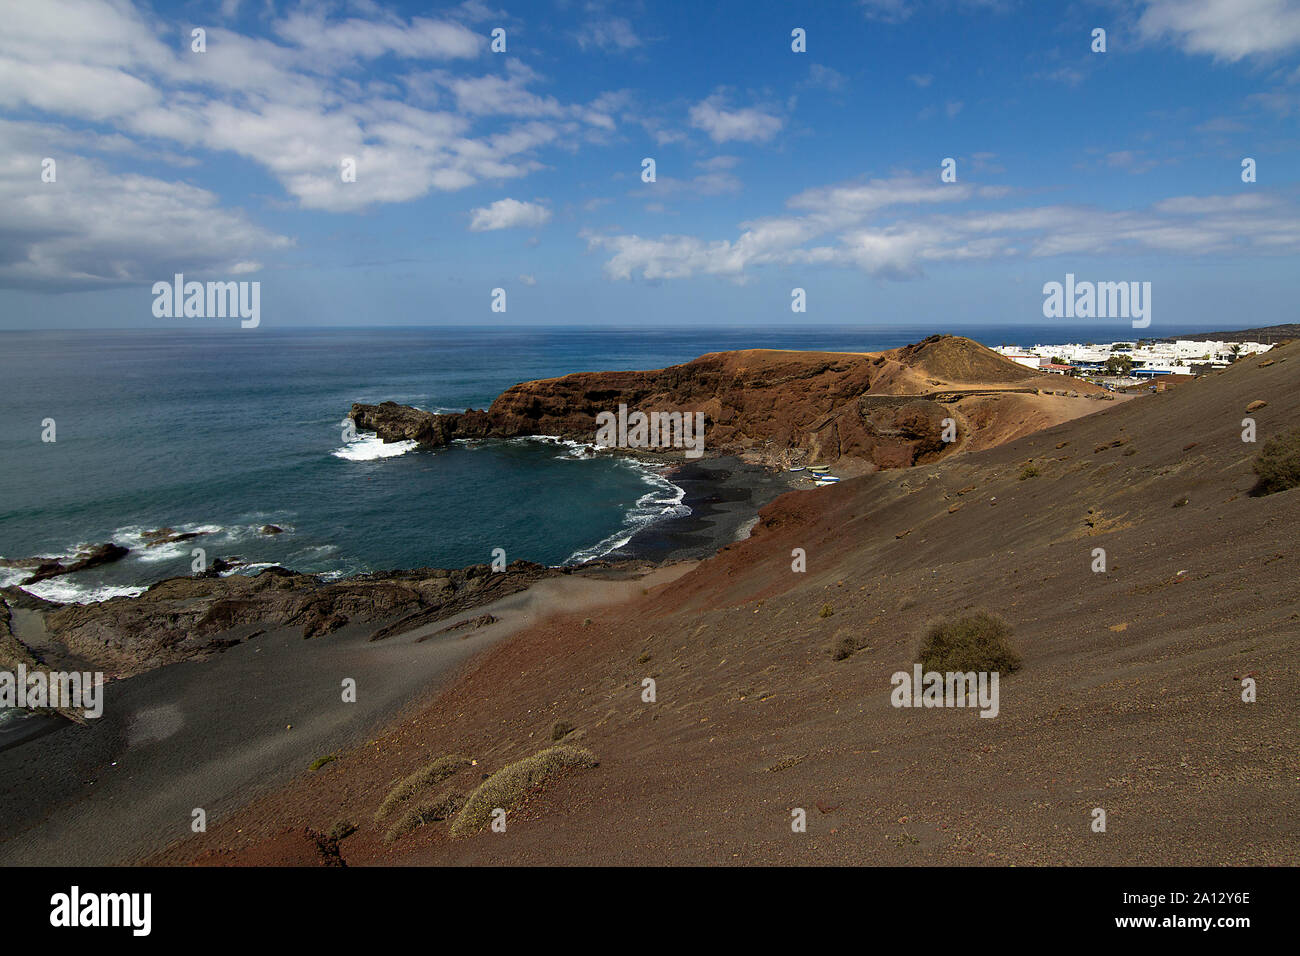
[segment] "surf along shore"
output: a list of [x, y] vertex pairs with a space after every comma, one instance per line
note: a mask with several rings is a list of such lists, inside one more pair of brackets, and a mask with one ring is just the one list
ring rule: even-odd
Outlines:
[[[279, 788], [338, 773], [338, 763], [409, 727], [410, 717], [461, 691], [481, 666], [475, 651], [511, 646], [519, 635], [555, 634], [557, 653], [582, 653], [573, 643], [599, 615], [618, 615], [695, 571], [695, 560], [733, 548], [765, 505], [808, 479], [783, 469], [826, 462], [846, 477], [924, 465], [1006, 442], [1107, 406], [1108, 396], [1072, 384], [1045, 395], [1043, 379], [962, 338], [934, 337], [918, 345], [876, 354], [769, 352], [719, 353], [658, 372], [582, 374], [516, 386], [485, 411], [438, 417], [400, 406], [353, 406], [352, 419], [388, 441], [415, 440], [434, 446], [460, 437], [491, 438], [532, 434], [591, 439], [594, 416], [615, 406], [699, 409], [708, 419], [708, 458], [676, 461], [667, 477], [684, 490], [688, 513], [648, 526], [604, 562], [565, 570], [515, 562], [502, 572], [484, 566], [378, 574], [329, 583], [276, 568], [246, 576], [171, 579], [141, 595], [85, 607], [56, 607], [13, 588], [3, 589], [5, 655], [37, 666], [97, 668], [109, 672], [104, 718], [82, 727], [47, 716], [35, 731], [0, 741], [0, 773], [9, 783], [0, 794], [0, 863], [106, 863], [136, 860], [190, 834], [194, 811], [202, 809], [211, 829], [193, 850], [174, 849], [167, 860], [222, 847], [211, 839], [253, 799], [273, 799]], [[312, 829], [310, 840], [295, 831], [282, 849], [296, 863], [332, 858], [330, 837], [318, 814], [275, 816]], [[946, 417], [958, 422], [959, 441], [939, 438]], [[342, 684], [355, 680], [356, 702], [342, 701]]]

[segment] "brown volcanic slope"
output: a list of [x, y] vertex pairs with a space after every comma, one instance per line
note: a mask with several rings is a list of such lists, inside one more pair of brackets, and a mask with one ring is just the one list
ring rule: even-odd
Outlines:
[[[753, 350], [706, 354], [686, 364], [659, 370], [582, 373], [517, 385], [504, 392], [488, 410], [441, 416], [392, 403], [353, 406], [350, 415], [357, 425], [391, 441], [414, 439], [436, 447], [458, 438], [505, 437], [542, 434], [591, 441], [595, 436], [597, 414], [625, 405], [631, 410], [704, 412], [707, 451], [712, 454], [740, 454], [749, 459], [780, 465], [853, 460], [845, 475], [933, 460], [972, 441], [983, 447], [1098, 409], [1095, 399], [1112, 397], [1087, 382], [1062, 381], [1029, 370], [968, 339], [936, 335], [918, 344], [880, 353], [843, 353]], [[958, 422], [959, 442], [946, 445], [941, 439], [942, 421], [949, 416]], [[986, 391], [1016, 394], [1016, 398], [997, 405], [965, 392]], [[1038, 390], [1068, 389], [1074, 397], [1040, 396]]]
[[[1256, 400], [1260, 441], [1300, 424], [1300, 343], [1271, 353], [1272, 365], [1248, 361], [1171, 392], [1150, 395], [988, 450], [917, 468], [877, 473], [827, 489], [786, 494], [767, 508], [753, 536], [628, 605], [551, 619], [484, 652], [456, 685], [374, 741], [163, 855], [162, 860], [285, 861], [285, 831], [305, 825], [321, 832], [342, 817], [361, 825], [339, 848], [349, 863], [1300, 864], [1300, 765], [1296, 741], [1299, 613], [1296, 539], [1300, 489], [1252, 498], [1254, 446], [1240, 440], [1245, 407]], [[479, 762], [439, 786], [467, 792], [487, 772], [548, 746], [555, 721], [569, 721], [601, 766], [561, 777], [510, 814], [507, 831], [450, 840], [446, 823], [430, 822], [389, 845], [371, 816], [393, 781], [443, 754], [464, 753]], [[1000, 715], [984, 720], [973, 711], [893, 709], [889, 675], [911, 667], [926, 621], [978, 607], [991, 608], [1011, 624], [1025, 667], [1002, 682]], [[834, 660], [830, 649], [846, 638], [861, 646], [847, 660]], [[791, 833], [791, 808], [807, 810], [807, 833]], [[1258, 702], [1241, 701], [1244, 676], [1258, 680]], [[657, 703], [641, 702], [643, 678], [657, 680]], [[791, 572], [793, 548], [806, 549], [808, 572]], [[1094, 548], [1106, 549], [1108, 572], [1091, 572]], [[1095, 807], [1107, 812], [1105, 833], [1090, 830]], [[1019, 479], [1028, 461], [1041, 475]]]

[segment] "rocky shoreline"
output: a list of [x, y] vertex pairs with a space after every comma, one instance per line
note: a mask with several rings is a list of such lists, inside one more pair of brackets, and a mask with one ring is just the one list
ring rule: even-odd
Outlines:
[[[432, 448], [460, 439], [507, 439], [531, 434], [591, 442], [598, 413], [614, 408], [700, 410], [707, 424], [707, 459], [691, 460], [678, 451], [609, 450], [669, 465], [668, 478], [681, 488], [687, 513], [664, 516], [634, 530], [630, 540], [600, 558], [609, 569], [628, 561], [644, 565], [707, 557], [742, 537], [762, 506], [802, 483], [786, 470], [794, 463], [830, 462], [843, 477], [935, 461], [984, 436], [1000, 442], [1045, 425], [1027, 411], [1060, 398], [1042, 398], [1036, 376], [967, 339], [935, 335], [915, 345], [877, 354], [753, 351], [708, 354], [679, 366], [654, 371], [583, 373], [515, 385], [485, 409], [442, 415], [392, 403], [353, 405], [348, 415], [357, 428], [372, 431], [386, 442], [413, 440]], [[0, 588], [0, 666], [90, 667], [120, 679], [186, 660], [205, 659], [275, 628], [294, 628], [307, 640], [354, 624], [387, 635], [449, 617], [573, 570], [516, 561], [499, 574], [487, 565], [372, 573], [332, 582], [276, 566], [253, 575], [223, 574], [235, 566], [220, 559], [204, 573], [157, 582], [141, 594], [88, 605], [58, 605], [13, 587]], [[110, 542], [69, 559], [35, 558], [7, 562], [32, 571], [25, 584], [118, 560], [127, 550]], [[162, 528], [146, 534], [149, 547], [198, 535]], [[959, 441], [944, 442], [939, 432], [948, 419], [958, 423]]]

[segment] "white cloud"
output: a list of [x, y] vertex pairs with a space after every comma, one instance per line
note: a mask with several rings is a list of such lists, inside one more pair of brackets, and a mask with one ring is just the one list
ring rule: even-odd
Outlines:
[[543, 205], [506, 198], [492, 203], [488, 206], [476, 208], [471, 212], [470, 230], [476, 232], [490, 231], [511, 228], [537, 228], [547, 223], [551, 218], [552, 212]]
[[1139, 33], [1148, 40], [1170, 36], [1186, 53], [1209, 54], [1216, 59], [1235, 62], [1247, 57], [1282, 53], [1300, 45], [1300, 5], [1293, 0], [1147, 0], [1147, 5], [1138, 22]]
[[[160, 140], [180, 149], [235, 153], [267, 169], [301, 207], [341, 212], [418, 198], [433, 190], [456, 190], [481, 182], [519, 178], [541, 168], [537, 150], [610, 133], [617, 124], [599, 105], [566, 104], [528, 89], [541, 78], [515, 59], [480, 75], [463, 65], [454, 73], [436, 65], [439, 61], [471, 61], [486, 55], [483, 36], [450, 19], [400, 18], [362, 3], [370, 18], [332, 19], [314, 5], [273, 22], [274, 39], [255, 38], [217, 27], [208, 28], [208, 53], [194, 54], [177, 38], [175, 23], [150, 20], [125, 0], [44, 0], [7, 9], [0, 37], [0, 107], [39, 110], [65, 119], [112, 123], [121, 135], [149, 140], [154, 153]], [[394, 78], [400, 85], [367, 81], [357, 65], [380, 56], [411, 62], [411, 72]], [[356, 182], [344, 183], [338, 172], [345, 156], [357, 160]], [[468, 6], [455, 15], [475, 13]]]
[[580, 47], [585, 50], [592, 47], [615, 51], [624, 51], [644, 45], [627, 19], [617, 18], [588, 22], [575, 36]]
[[790, 198], [785, 205], [796, 213], [743, 222], [737, 239], [710, 239], [678, 234], [657, 236], [584, 234], [590, 248], [610, 252], [604, 268], [609, 278], [659, 280], [711, 275], [744, 282], [755, 268], [767, 265], [819, 264], [855, 268], [877, 277], [902, 278], [920, 275], [927, 265], [944, 262], [1067, 255], [1093, 256], [1143, 253], [1178, 255], [1300, 254], [1300, 220], [1294, 203], [1260, 195], [1185, 197], [1166, 200], [1146, 209], [1122, 211], [1063, 205], [924, 214], [924, 208], [1006, 198], [1005, 190], [962, 184], [940, 184], [935, 177], [899, 176], [895, 178], [812, 189]]
[[714, 142], [720, 143], [732, 140], [746, 142], [764, 142], [770, 140], [782, 129], [784, 122], [781, 118], [754, 107], [731, 110], [726, 108], [723, 94], [716, 93], [692, 107], [689, 114], [691, 126], [706, 132]]
[[867, 18], [889, 23], [899, 23], [911, 16], [912, 7], [908, 0], [859, 0], [859, 5]]
[[241, 211], [221, 209], [214, 193], [186, 184], [109, 171], [100, 162], [56, 148], [55, 183], [42, 182], [42, 160], [51, 144], [63, 144], [68, 131], [36, 124], [0, 120], [0, 208], [4, 209], [4, 226], [0, 231], [0, 286], [49, 290], [85, 289], [169, 279], [176, 271], [218, 278], [255, 271], [261, 267], [248, 255], [287, 248], [292, 241], [253, 224]]
[[805, 87], [822, 88], [834, 92], [843, 89], [847, 83], [847, 77], [838, 70], [815, 63], [810, 66], [808, 78], [800, 85]]

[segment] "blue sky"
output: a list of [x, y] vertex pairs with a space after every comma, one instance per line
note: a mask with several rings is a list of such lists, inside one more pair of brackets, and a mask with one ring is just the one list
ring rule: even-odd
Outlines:
[[[563, 2], [493, 3], [45, 0], [6, 8], [0, 34], [0, 328], [182, 324], [153, 318], [151, 284], [183, 271], [187, 279], [261, 281], [263, 327], [353, 324], [907, 324], [946, 329], [981, 323], [1044, 325], [1042, 284], [1064, 278], [1152, 282], [1152, 333], [1294, 321], [1300, 241], [1300, 3], [1295, 0], [868, 0], [864, 2]], [[790, 313], [793, 287], [806, 289], [808, 313]], [[490, 312], [492, 288], [507, 290], [507, 313]], [[957, 182], [940, 182], [940, 163], [955, 158]], [[1257, 161], [1257, 182], [1242, 182], [1242, 158]], [[793, 29], [806, 30], [806, 53], [791, 50]], [[1106, 30], [1106, 53], [1092, 52], [1094, 28]], [[644, 158], [656, 160], [656, 182], [641, 181]], [[343, 159], [356, 159], [356, 182], [339, 176]], [[495, 28], [505, 30], [506, 52], [489, 49]], [[190, 49], [197, 27], [206, 31], [206, 53]], [[42, 181], [43, 159], [55, 159], [56, 181]]]

